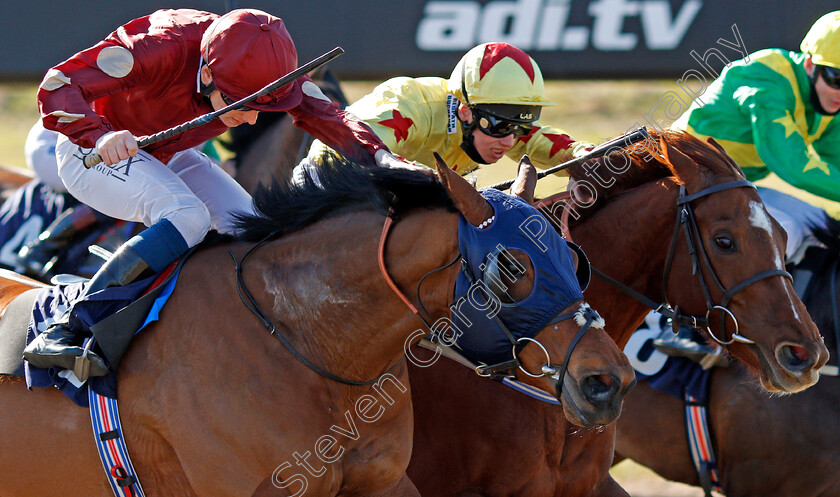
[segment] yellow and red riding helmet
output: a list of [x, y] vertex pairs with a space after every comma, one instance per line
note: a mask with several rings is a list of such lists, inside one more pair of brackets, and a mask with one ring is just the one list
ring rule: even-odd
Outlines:
[[490, 111], [495, 115], [516, 122], [534, 122], [538, 117], [542, 106], [555, 105], [546, 99], [543, 77], [537, 63], [525, 52], [507, 43], [494, 42], [478, 45], [466, 53], [455, 67], [448, 81], [448, 91], [464, 103]]

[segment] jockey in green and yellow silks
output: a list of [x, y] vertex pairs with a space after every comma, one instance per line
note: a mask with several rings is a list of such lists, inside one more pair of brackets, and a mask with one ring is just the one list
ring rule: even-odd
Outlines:
[[840, 11], [826, 14], [816, 22], [801, 44], [802, 53], [772, 49], [762, 50], [734, 63], [723, 72], [677, 121], [673, 126], [703, 138], [712, 136], [741, 167], [750, 181], [757, 181], [772, 172], [787, 183], [818, 196], [840, 202], [840, 120], [834, 118], [840, 108]]
[[[544, 83], [539, 67], [526, 53], [506, 43], [486, 43], [473, 48], [462, 57], [449, 78], [429, 77], [414, 78], [398, 77], [388, 80], [347, 108], [348, 112], [367, 123], [394, 154], [423, 165], [434, 164], [432, 152], [437, 151], [450, 167], [463, 175], [483, 164], [493, 164], [506, 155], [516, 161], [526, 153], [537, 167], [546, 168], [573, 158], [575, 153], [590, 145], [577, 142], [563, 130], [538, 124], [541, 108], [552, 104], [545, 99]], [[320, 155], [329, 149], [320, 142], [315, 142], [310, 149], [308, 162], [318, 163]]]
[[[772, 173], [796, 188], [833, 201], [840, 201], [840, 119], [834, 118], [840, 109], [840, 11], [834, 11], [819, 18], [803, 39], [800, 52], [769, 49], [758, 51], [724, 69], [722, 73], [673, 125], [703, 139], [713, 137], [743, 170], [748, 180], [758, 181]], [[811, 232], [811, 227], [826, 215], [822, 210], [777, 191], [760, 187], [758, 191], [768, 211], [787, 231], [786, 261], [790, 264], [800, 263], [808, 247], [819, 243]], [[698, 343], [700, 339], [689, 330], [681, 328], [677, 336], [666, 329], [653, 343], [655, 347], [671, 355], [681, 355], [697, 359], [714, 352], [714, 348]]]

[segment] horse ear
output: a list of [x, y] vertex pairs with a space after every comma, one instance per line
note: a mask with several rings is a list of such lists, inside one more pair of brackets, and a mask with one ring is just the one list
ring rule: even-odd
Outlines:
[[466, 180], [458, 174], [449, 168], [437, 152], [434, 152], [437, 172], [439, 179], [449, 194], [456, 207], [469, 223], [477, 227], [494, 215], [494, 210], [487, 200]]
[[663, 157], [665, 163], [669, 164], [679, 179], [680, 179], [687, 185], [701, 185], [703, 180], [700, 175], [699, 167], [695, 161], [670, 144], [663, 136], [660, 136], [660, 153]]
[[534, 196], [537, 180], [537, 174], [535, 168], [527, 155], [523, 155], [519, 162], [518, 171], [518, 175], [510, 189], [511, 194], [518, 196], [530, 204], [534, 204]]
[[733, 171], [737, 173], [737, 175], [743, 179], [746, 179], [742, 169], [737, 164], [728, 154], [722, 146], [715, 140], [711, 137], [707, 137], [706, 141], [718, 151], [721, 155], [725, 157], [727, 163], [732, 167]]

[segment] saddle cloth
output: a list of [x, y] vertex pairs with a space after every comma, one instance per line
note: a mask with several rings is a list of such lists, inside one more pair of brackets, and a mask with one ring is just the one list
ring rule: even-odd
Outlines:
[[636, 371], [637, 381], [641, 382], [646, 381], [655, 389], [679, 399], [684, 400], [688, 394], [699, 403], [705, 404], [708, 400], [709, 382], [711, 371], [705, 370], [697, 363], [686, 358], [668, 356], [653, 347], [652, 342], [665, 329], [670, 330], [671, 326], [666, 317], [652, 311], [646, 318], [644, 323], [635, 331], [626, 345], [624, 351]]
[[[90, 295], [83, 305], [76, 305], [74, 311], [78, 321], [90, 327], [108, 323], [115, 333], [129, 334], [128, 338], [158, 319], [159, 312], [174, 289], [180, 264], [175, 263], [161, 274], [137, 281], [125, 286], [111, 287], [106, 290]], [[25, 378], [28, 387], [56, 387], [79, 406], [89, 407], [87, 387], [105, 397], [116, 398], [116, 379], [114, 372], [102, 377], [92, 377], [86, 382], [80, 381], [72, 371], [54, 368], [40, 369], [24, 363]], [[72, 302], [83, 292], [85, 282], [44, 288], [36, 297], [26, 334], [27, 344], [53, 323], [64, 320]]]

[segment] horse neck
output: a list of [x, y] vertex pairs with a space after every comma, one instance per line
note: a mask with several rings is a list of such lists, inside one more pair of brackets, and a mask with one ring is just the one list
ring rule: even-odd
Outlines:
[[[658, 302], [662, 299], [662, 281], [668, 249], [672, 237], [676, 213], [677, 185], [671, 180], [659, 180], [641, 185], [613, 197], [589, 217], [572, 228], [572, 238], [584, 248], [593, 267], [612, 278]], [[607, 331], [621, 349], [632, 333], [642, 322], [650, 309], [594, 275], [591, 284], [586, 293], [586, 300], [605, 318]]]
[[[403, 354], [405, 343], [414, 330], [423, 328], [423, 324], [387, 283], [378, 265], [378, 246], [385, 218], [372, 212], [356, 212], [331, 219], [272, 242], [270, 249], [256, 252], [245, 277], [254, 294], [261, 293], [258, 302], [274, 303], [264, 309], [283, 335], [302, 353], [318, 364], [328, 364], [330, 370], [347, 378], [369, 379], [383, 372]], [[388, 236], [385, 254], [385, 266], [403, 295], [414, 295], [421, 276], [445, 264], [457, 254], [457, 215], [436, 209], [404, 217], [393, 226]], [[431, 314], [442, 311], [451, 299], [457, 268], [430, 280], [443, 286], [424, 295], [424, 304]], [[416, 297], [411, 297], [412, 304], [417, 307]]]

